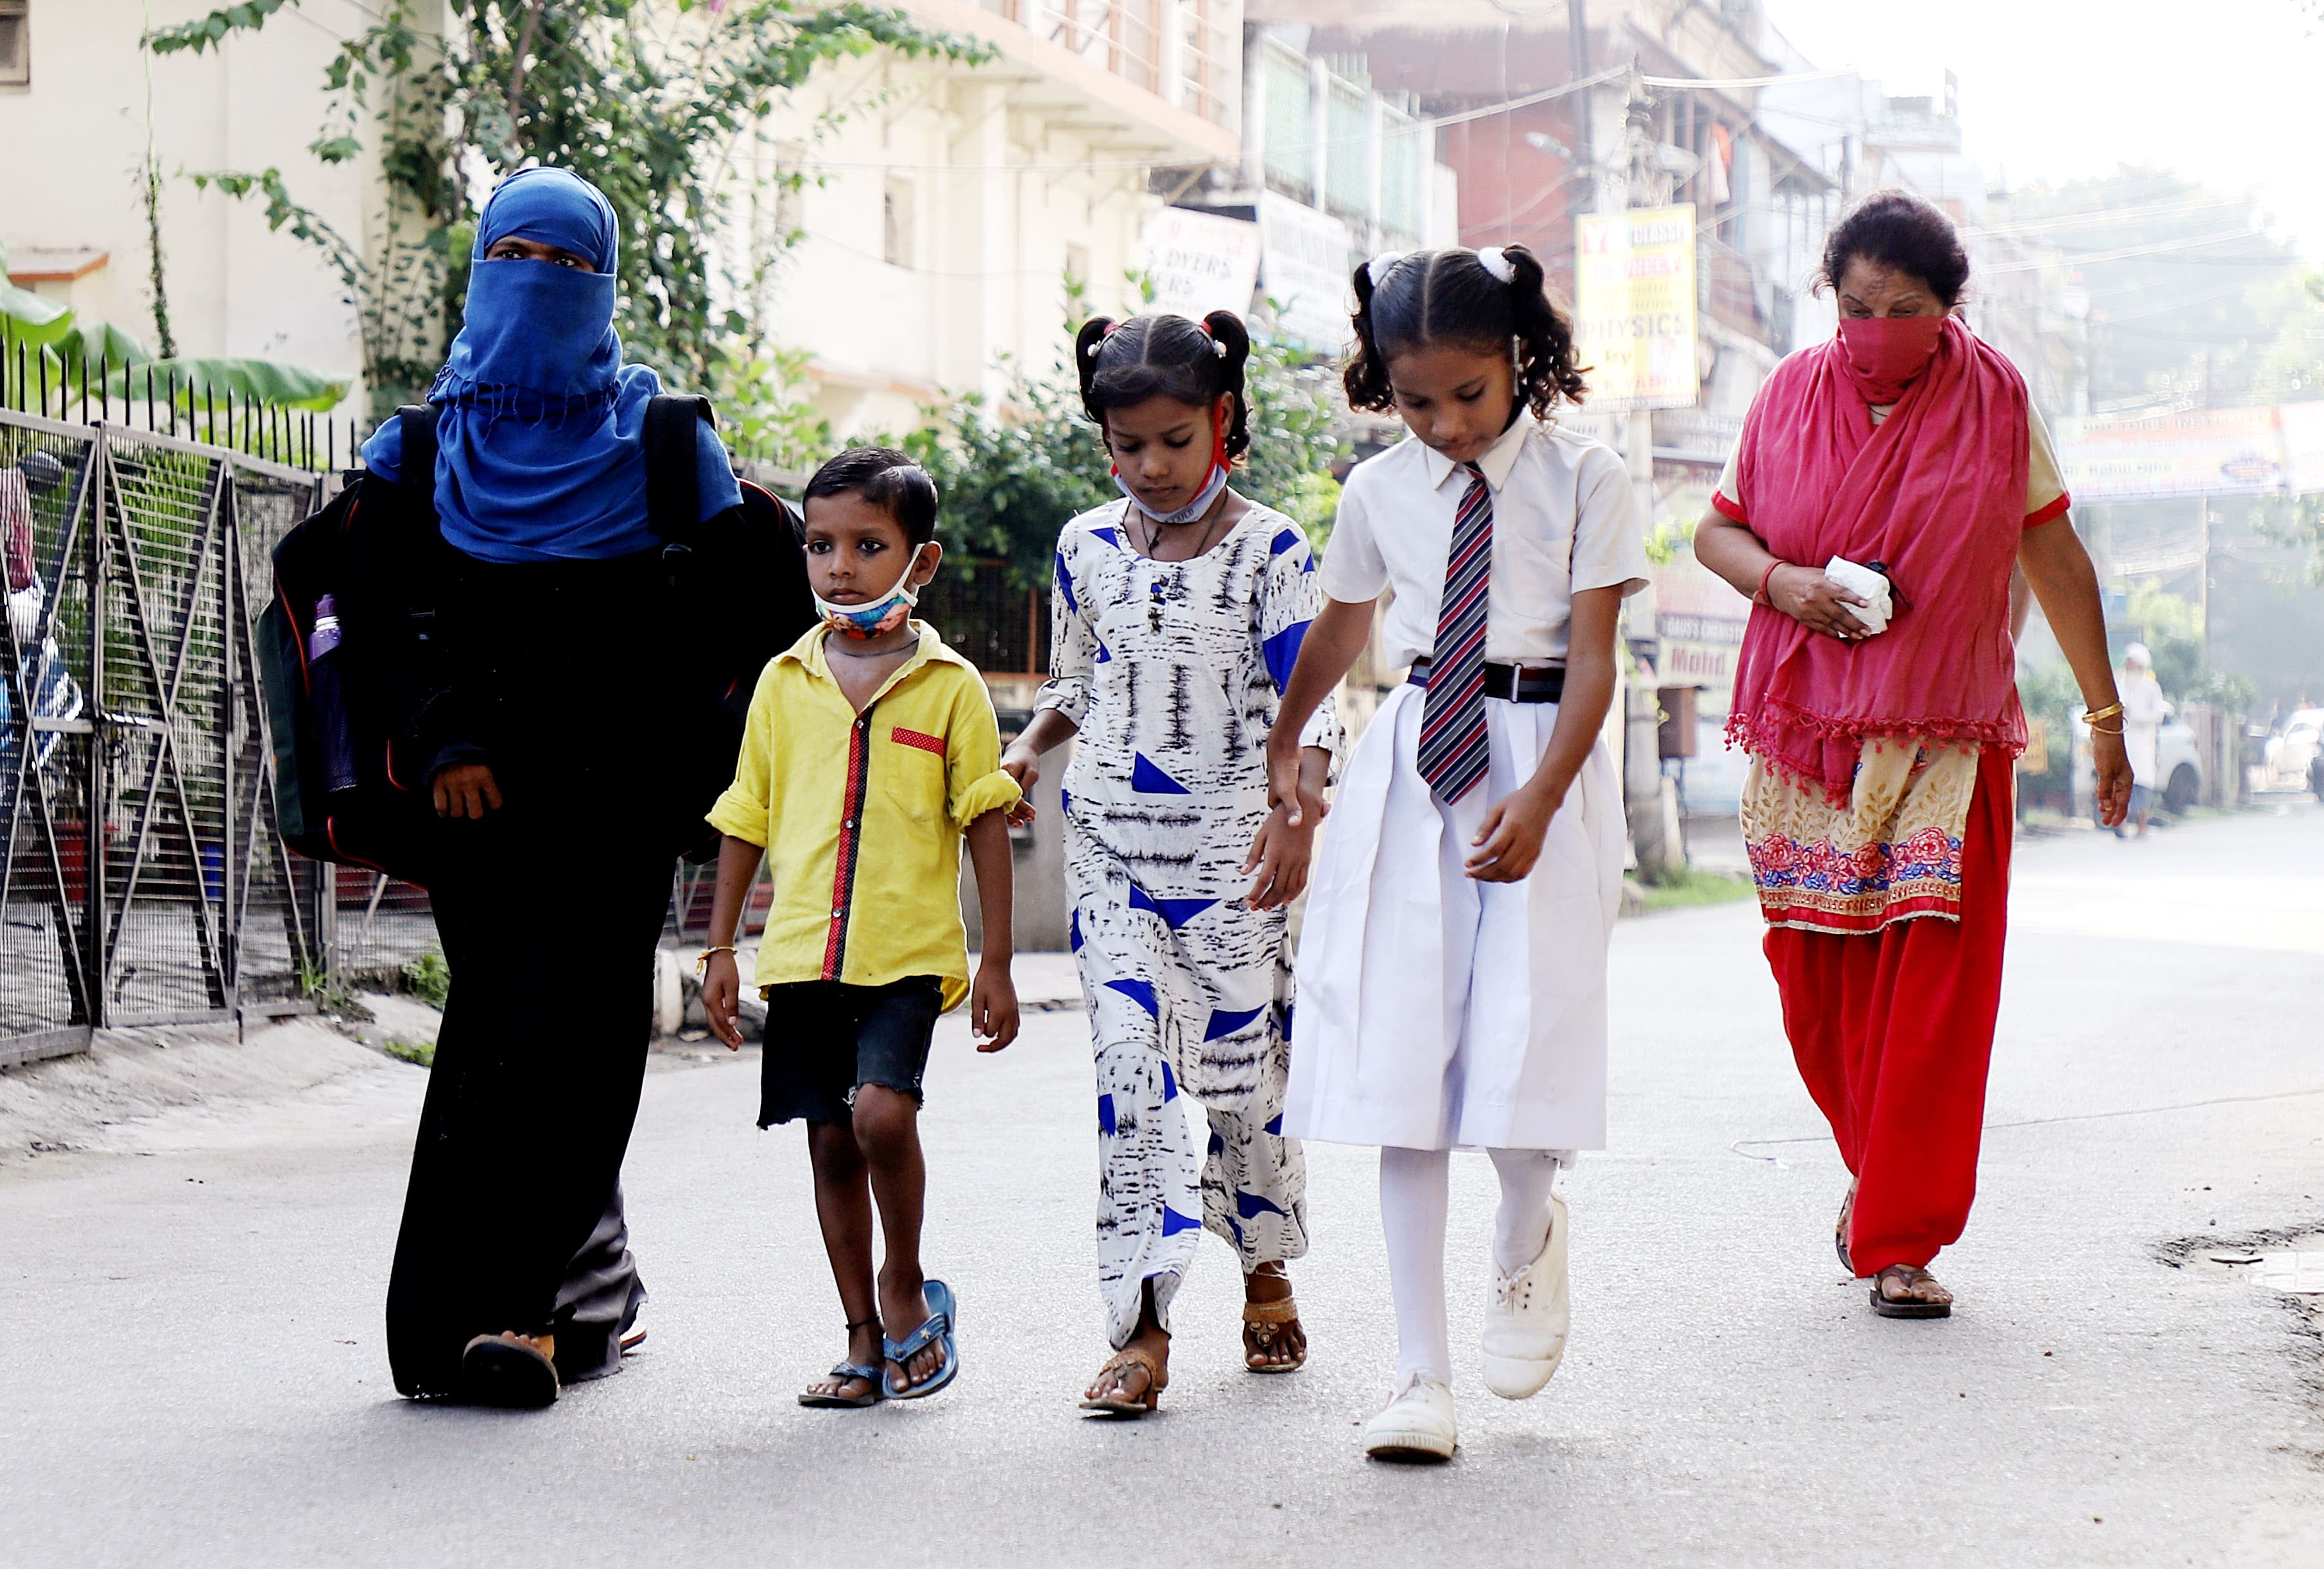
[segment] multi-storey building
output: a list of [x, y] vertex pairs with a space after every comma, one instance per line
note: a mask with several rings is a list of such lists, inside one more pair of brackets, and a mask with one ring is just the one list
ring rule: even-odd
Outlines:
[[947, 392], [1003, 393], [1012, 372], [1049, 373], [1065, 345], [1068, 281], [1097, 309], [1134, 307], [1144, 222], [1165, 203], [1156, 179], [1180, 183], [1240, 159], [1240, 6], [1232, 0], [907, 0], [903, 7], [925, 25], [985, 44], [992, 57], [982, 64], [877, 56], [825, 66], [771, 122], [759, 150], [767, 173], [804, 171], [805, 186], [781, 198], [769, 220], [797, 235], [778, 272], [768, 337], [780, 346], [807, 351], [813, 398], [840, 432], [917, 424], [919, 407]]

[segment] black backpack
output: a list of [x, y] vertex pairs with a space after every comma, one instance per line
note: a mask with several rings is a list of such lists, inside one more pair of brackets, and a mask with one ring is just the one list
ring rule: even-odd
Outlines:
[[[425, 887], [440, 837], [424, 771], [429, 761], [398, 754], [398, 731], [454, 686], [434, 635], [436, 609], [461, 558], [441, 537], [433, 503], [436, 410], [416, 405], [400, 410], [404, 449], [397, 483], [359, 474], [324, 508], [287, 532], [272, 552], [276, 592], [259, 619], [258, 656], [274, 762], [274, 796], [280, 833], [290, 850], [309, 859], [364, 866]], [[714, 733], [680, 750], [681, 795], [701, 798], [680, 814], [670, 849], [696, 859], [716, 854], [716, 836], [700, 818], [732, 777], [750, 701], [760, 670], [815, 623], [797, 513], [768, 491], [743, 482], [742, 507], [699, 519], [697, 425], [715, 421], [706, 399], [665, 394], [651, 399], [644, 429], [649, 512], [676, 603], [686, 606], [682, 637], [715, 701]], [[322, 615], [358, 603], [371, 611], [347, 629], [333, 627]]]

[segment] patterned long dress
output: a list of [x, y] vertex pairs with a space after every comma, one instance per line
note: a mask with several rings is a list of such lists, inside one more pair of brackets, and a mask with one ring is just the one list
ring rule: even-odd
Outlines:
[[[1264, 747], [1303, 638], [1320, 605], [1308, 542], [1291, 519], [1256, 503], [1213, 549], [1188, 562], [1152, 561], [1131, 545], [1122, 500], [1073, 519], [1059, 538], [1053, 604], [1053, 677], [1036, 703], [1074, 722], [1080, 737], [1063, 781], [1071, 932], [1093, 1034], [1101, 1165], [1098, 1233], [1102, 1288], [1112, 1344], [1124, 1345], [1139, 1323], [1142, 1283], [1149, 1279], [1162, 1324], [1205, 1227], [1235, 1247], [1244, 1270], [1305, 1254], [1304, 1164], [1297, 1144], [1280, 1134], [1292, 996], [1286, 911], [1250, 909], [1242, 863], [1268, 811]], [[1327, 703], [1303, 734], [1304, 743], [1339, 752], [1336, 713]], [[1198, 1144], [1181, 1093], [1199, 1103], [1207, 1121], [1207, 1148]]]

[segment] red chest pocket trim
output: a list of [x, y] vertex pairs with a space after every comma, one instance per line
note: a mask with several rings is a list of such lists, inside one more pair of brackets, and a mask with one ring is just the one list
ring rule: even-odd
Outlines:
[[932, 753], [940, 758], [945, 755], [946, 744], [943, 738], [899, 726], [891, 727], [890, 739], [897, 743], [919, 749]]

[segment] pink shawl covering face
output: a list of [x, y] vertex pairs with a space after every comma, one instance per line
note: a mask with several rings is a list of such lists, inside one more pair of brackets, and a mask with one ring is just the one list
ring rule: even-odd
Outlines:
[[1820, 569], [1833, 556], [1885, 566], [1895, 587], [1896, 612], [1888, 631], [1858, 642], [1842, 642], [1766, 605], [1754, 606], [1739, 658], [1728, 736], [1780, 774], [1821, 786], [1834, 803], [1847, 799], [1864, 739], [1883, 734], [1971, 741], [2022, 751], [2026, 739], [2008, 624], [2008, 586], [2023, 529], [2029, 461], [2027, 393], [2015, 368], [1957, 320], [1947, 319], [1934, 357], [1878, 427], [1849, 379], [1839, 338], [1786, 358], [1760, 391], [1745, 422], [1738, 456], [1737, 502], [1753, 532], [1783, 561]]

